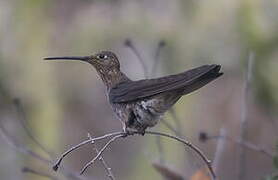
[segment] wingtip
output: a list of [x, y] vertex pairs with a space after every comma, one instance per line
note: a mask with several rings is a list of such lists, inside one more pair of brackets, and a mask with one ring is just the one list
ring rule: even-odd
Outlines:
[[224, 73], [219, 71], [221, 70], [221, 65], [217, 64], [213, 64], [212, 66], [214, 66], [213, 69], [214, 73], [216, 73], [220, 76], [224, 74]]
[[223, 72], [219, 72], [217, 75], [217, 77], [219, 77], [223, 75], [224, 73]]

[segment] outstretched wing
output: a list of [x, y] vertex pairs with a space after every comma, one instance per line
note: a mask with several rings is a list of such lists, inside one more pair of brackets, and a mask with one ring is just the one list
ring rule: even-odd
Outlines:
[[147, 79], [136, 81], [125, 81], [118, 84], [109, 91], [109, 98], [112, 103], [119, 103], [128, 102], [156, 95], [160, 93], [172, 91], [180, 91], [182, 95], [187, 94], [191, 92], [200, 88], [223, 74], [223, 73], [219, 72], [221, 67], [220, 65], [205, 65], [177, 74], [159, 78], [153, 79]]

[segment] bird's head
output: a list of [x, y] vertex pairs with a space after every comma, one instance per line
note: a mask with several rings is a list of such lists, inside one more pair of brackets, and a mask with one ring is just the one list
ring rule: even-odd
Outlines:
[[48, 57], [43, 59], [46, 60], [77, 60], [87, 62], [91, 64], [95, 67], [97, 71], [104, 71], [119, 70], [120, 68], [120, 64], [117, 57], [113, 52], [109, 51], [101, 51], [101, 52], [94, 54], [90, 56], [72, 56], [54, 57]]
[[89, 63], [94, 66], [103, 81], [108, 88], [109, 88], [113, 86], [122, 80], [122, 78], [125, 78], [125, 76], [120, 70], [120, 65], [119, 61], [117, 57], [113, 52], [107, 51], [101, 51], [101, 52], [94, 54], [90, 56], [73, 56], [53, 57], [48, 57], [43, 59], [46, 60], [76, 60], [83, 61]]

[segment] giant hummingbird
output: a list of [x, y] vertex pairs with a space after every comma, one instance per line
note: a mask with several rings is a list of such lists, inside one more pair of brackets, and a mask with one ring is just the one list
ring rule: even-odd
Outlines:
[[124, 132], [139, 131], [143, 136], [146, 128], [155, 126], [166, 111], [170, 109], [182, 96], [190, 93], [200, 88], [219, 77], [223, 74], [220, 70], [222, 66], [214, 64], [210, 65], [205, 65], [185, 71], [185, 72], [152, 79], [146, 79], [135, 81], [128, 78], [120, 69], [120, 64], [118, 58], [113, 52], [107, 51], [102, 51], [90, 56], [77, 56], [55, 57], [48, 57], [43, 59], [48, 60], [77, 60], [84, 61], [92, 65], [93, 65], [106, 87], [106, 91], [109, 102], [118, 119], [122, 122]]

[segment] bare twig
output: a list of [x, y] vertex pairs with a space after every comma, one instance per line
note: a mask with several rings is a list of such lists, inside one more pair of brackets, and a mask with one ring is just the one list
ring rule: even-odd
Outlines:
[[[239, 141], [242, 143], [246, 137], [247, 135], [247, 124], [248, 116], [247, 118], [248, 110], [248, 101], [250, 88], [250, 84], [252, 75], [252, 71], [254, 59], [254, 53], [252, 52], [250, 52], [248, 62], [248, 67], [247, 71], [245, 84], [244, 91], [244, 96], [242, 104], [242, 108], [240, 126], [240, 134]], [[244, 169], [245, 165], [245, 156], [244, 149], [240, 147], [238, 152], [237, 165], [238, 169], [237, 170], [237, 179], [239, 180], [243, 179], [245, 171]]]
[[53, 180], [57, 180], [59, 179], [55, 177], [44, 172], [37, 170], [31, 169], [33, 168], [24, 167], [20, 170], [24, 173], [27, 173], [34, 174], [39, 176], [48, 178]]
[[70, 153], [75, 150], [79, 149], [79, 148], [92, 142], [92, 140], [95, 141], [104, 139], [109, 137], [116, 136], [122, 134], [122, 132], [114, 132], [116, 133], [112, 133], [106, 134], [102, 136], [91, 139], [85, 140], [78, 144], [72, 147], [61, 155], [61, 156], [56, 162], [53, 166], [53, 170], [56, 171], [57, 171], [63, 159]]
[[135, 54], [139, 61], [142, 67], [143, 71], [145, 77], [148, 78], [148, 69], [144, 61], [139, 52], [134, 45], [130, 39], [126, 39], [124, 45], [132, 50], [133, 53]]
[[19, 118], [18, 118], [21, 125], [28, 136], [38, 147], [50, 157], [52, 157], [52, 153], [43, 145], [38, 141], [32, 133], [29, 127], [28, 123], [26, 119], [26, 114], [23, 107], [21, 102], [20, 99], [17, 98], [13, 100], [13, 102], [17, 111]]
[[[123, 137], [126, 135], [122, 133], [120, 134], [115, 136], [107, 142], [104, 146], [93, 159], [84, 166], [80, 172], [80, 174], [83, 174], [89, 166], [91, 166], [97, 159], [101, 157], [102, 154], [110, 144], [119, 138]], [[91, 139], [91, 141], [96, 141], [93, 139]]]
[[[110, 179], [111, 180], [115, 180], [115, 178], [113, 174], [112, 170], [108, 165], [102, 156], [100, 156], [99, 159], [103, 165], [103, 166], [107, 173], [107, 175]], [[94, 149], [98, 155], [99, 151], [96, 146], [94, 141], [93, 140], [93, 139], [89, 133], [88, 134], [88, 138], [93, 141], [90, 142], [94, 145]]]

